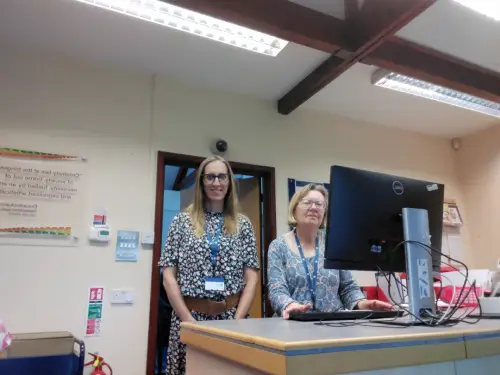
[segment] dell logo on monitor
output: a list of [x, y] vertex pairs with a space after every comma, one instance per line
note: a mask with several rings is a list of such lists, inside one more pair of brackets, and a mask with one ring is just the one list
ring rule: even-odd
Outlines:
[[392, 185], [393, 191], [398, 195], [402, 195], [404, 192], [404, 187], [402, 183], [398, 181], [394, 181]]

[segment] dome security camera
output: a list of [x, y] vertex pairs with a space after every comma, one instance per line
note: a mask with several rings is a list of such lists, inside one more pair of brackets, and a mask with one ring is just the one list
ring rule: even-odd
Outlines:
[[227, 152], [228, 150], [228, 142], [222, 139], [218, 139], [220, 140], [215, 141], [213, 145], [213, 150], [212, 150], [214, 153], [223, 154]]

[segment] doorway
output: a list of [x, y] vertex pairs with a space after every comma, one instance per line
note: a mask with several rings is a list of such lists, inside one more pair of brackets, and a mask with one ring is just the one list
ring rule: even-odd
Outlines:
[[[161, 282], [161, 269], [157, 266], [163, 246], [165, 237], [169, 227], [171, 219], [180, 211], [184, 209], [190, 201], [197, 168], [204, 158], [202, 157], [164, 152], [160, 151], [158, 155], [155, 213], [155, 242], [153, 248], [153, 257], [147, 361], [147, 375], [153, 375], [160, 374], [164, 363], [160, 360], [165, 354], [166, 335], [169, 329], [169, 321], [165, 323], [165, 318], [170, 312], [167, 298]], [[276, 236], [275, 183], [275, 167], [261, 166], [234, 162], [230, 162], [237, 181], [237, 189], [242, 211], [251, 221], [256, 235], [259, 259], [261, 267], [259, 282], [255, 298], [250, 310], [250, 316], [256, 318], [271, 316], [272, 314], [267, 296], [266, 281], [267, 267], [267, 250], [271, 242]]]

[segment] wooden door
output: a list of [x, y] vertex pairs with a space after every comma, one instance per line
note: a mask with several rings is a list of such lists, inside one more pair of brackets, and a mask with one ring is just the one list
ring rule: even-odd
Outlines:
[[[260, 178], [252, 177], [238, 180], [238, 189], [239, 197], [242, 213], [249, 218], [255, 231], [259, 264], [262, 265], [261, 254], [261, 226], [260, 203]], [[259, 271], [258, 282], [255, 297], [249, 312], [251, 318], [262, 318], [262, 281], [261, 274]]]

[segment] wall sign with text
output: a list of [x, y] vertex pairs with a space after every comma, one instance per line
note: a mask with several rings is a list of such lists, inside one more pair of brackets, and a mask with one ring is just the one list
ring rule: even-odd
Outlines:
[[82, 202], [83, 182], [86, 168], [86, 164], [83, 159], [79, 157], [0, 147], [0, 244], [46, 245], [51, 246], [61, 245], [66, 246], [76, 244], [75, 227], [80, 227], [82, 216]]

